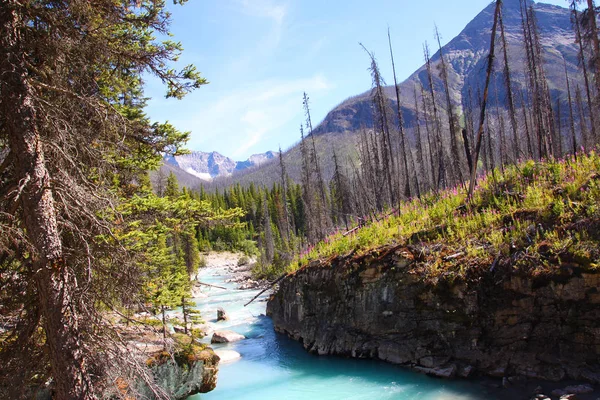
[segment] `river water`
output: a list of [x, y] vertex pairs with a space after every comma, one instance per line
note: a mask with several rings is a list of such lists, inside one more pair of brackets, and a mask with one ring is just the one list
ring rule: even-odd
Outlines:
[[[334, 357], [321, 357], [307, 353], [299, 343], [274, 332], [270, 318], [265, 316], [266, 294], [247, 307], [242, 306], [257, 294], [257, 290], [236, 290], [237, 284], [224, 282], [232, 276], [226, 267], [208, 267], [199, 272], [199, 281], [229, 288], [226, 290], [211, 288], [205, 291], [208, 297], [195, 299], [205, 321], [210, 323], [218, 330], [232, 330], [246, 336], [245, 340], [234, 343], [212, 345], [214, 349], [234, 350], [242, 355], [240, 359], [220, 364], [216, 389], [209, 393], [189, 397], [188, 400], [230, 399], [243, 400], [258, 399], [262, 400], [331, 399], [399, 399], [452, 400], [494, 399], [494, 390], [475, 382], [445, 380], [428, 377], [394, 365], [372, 360], [359, 360]], [[230, 317], [229, 321], [216, 322], [216, 309], [222, 306]], [[210, 336], [204, 340], [209, 343]]]

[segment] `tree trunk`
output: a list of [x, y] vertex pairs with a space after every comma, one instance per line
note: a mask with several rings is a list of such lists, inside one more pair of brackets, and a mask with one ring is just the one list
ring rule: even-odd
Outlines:
[[473, 193], [475, 186], [477, 165], [482, 141], [484, 123], [486, 112], [487, 101], [490, 81], [493, 68], [493, 63], [495, 56], [495, 41], [498, 18], [502, 4], [501, 0], [497, 0], [491, 37], [490, 48], [486, 73], [486, 79], [480, 114], [480, 118], [473, 159], [473, 166], [471, 170], [471, 174], [468, 195], [468, 200], [472, 200]]
[[69, 271], [63, 257], [62, 242], [56, 216], [57, 212], [51, 187], [51, 182], [36, 122], [37, 116], [23, 56], [20, 32], [24, 23], [14, 8], [18, 7], [14, 1], [3, 10], [0, 25], [0, 45], [13, 57], [4, 57], [0, 62], [0, 74], [4, 83], [3, 98], [0, 104], [0, 114], [12, 116], [5, 119], [3, 128], [8, 132], [10, 150], [15, 159], [15, 172], [22, 187], [18, 200], [23, 212], [28, 239], [35, 249], [32, 259], [33, 273], [38, 293], [37, 301], [43, 317], [42, 322], [55, 390], [55, 399], [94, 399], [93, 387], [89, 372], [90, 364], [84, 353], [80, 339], [78, 307], [73, 305], [76, 281]]
[[590, 122], [592, 135], [597, 141], [596, 124], [596, 120], [590, 87], [590, 86], [587, 62], [585, 55], [584, 46], [579, 16], [577, 9], [576, 1], [571, 3], [573, 18], [573, 24], [575, 28], [576, 40], [579, 51], [579, 62], [582, 69], [584, 79]]
[[166, 326], [166, 316], [165, 312], [166, 310], [164, 305], [161, 305], [161, 311], [163, 330], [163, 342], [166, 348], [167, 327]]
[[[598, 35], [598, 30], [597, 26], [596, 17], [595, 5], [593, 0], [587, 0], [588, 7], [589, 27], [592, 40], [594, 65], [595, 69], [596, 96], [596, 108], [600, 103], [600, 41]], [[590, 110], [591, 114], [595, 111]]]
[[[403, 164], [405, 175], [405, 185], [404, 196], [409, 199], [411, 196], [409, 173], [407, 157], [406, 140], [406, 136], [404, 130], [404, 125], [401, 107], [400, 92], [400, 88], [397, 79], [390, 34], [389, 27], [388, 30], [388, 40], [393, 71], [394, 79], [395, 91], [397, 103], [396, 102], [397, 110], [398, 125], [400, 136], [400, 141], [403, 160]], [[413, 163], [413, 168], [415, 175], [417, 190], [417, 195], [420, 199], [419, 180]]]
[[186, 306], [186, 299], [183, 295], [181, 300], [182, 302], [182, 310], [184, 322], [184, 332], [187, 336], [188, 334], [188, 315], [189, 311]]

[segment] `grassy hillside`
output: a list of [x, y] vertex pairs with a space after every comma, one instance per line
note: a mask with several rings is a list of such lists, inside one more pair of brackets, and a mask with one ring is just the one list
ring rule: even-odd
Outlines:
[[313, 260], [347, 256], [375, 255], [392, 250], [405, 252], [416, 261], [413, 265], [414, 271], [427, 279], [454, 278], [474, 279], [484, 272], [496, 269], [509, 272], [521, 272], [533, 275], [549, 273], [566, 266], [578, 266], [587, 269], [600, 268], [600, 156], [593, 152], [588, 155], [539, 163], [531, 161], [507, 168], [504, 173], [496, 172], [480, 179], [472, 203], [466, 206], [466, 190], [459, 188], [403, 203], [395, 213], [345, 236], [342, 232], [336, 233], [298, 257], [287, 269], [292, 271], [307, 265]]

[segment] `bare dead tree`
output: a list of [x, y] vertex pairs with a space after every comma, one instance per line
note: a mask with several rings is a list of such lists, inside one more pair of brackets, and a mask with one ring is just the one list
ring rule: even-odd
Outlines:
[[[415, 84], [413, 93], [414, 95], [415, 119], [416, 144], [417, 156], [417, 163], [419, 166], [419, 173], [423, 183], [423, 180], [427, 181], [426, 167], [425, 156], [423, 150], [423, 141], [421, 127], [421, 122], [419, 104], [417, 90], [417, 88]], [[429, 185], [425, 186], [423, 185], [422, 189], [424, 191], [428, 189]]]
[[569, 116], [571, 136], [572, 148], [573, 155], [576, 156], [577, 152], [577, 143], [576, 136], [574, 115], [573, 108], [573, 104], [571, 92], [569, 76], [566, 61], [564, 59], [565, 77], [566, 81], [567, 91], [569, 110]]
[[578, 56], [579, 64], [582, 69], [584, 80], [584, 87], [586, 92], [586, 96], [590, 121], [592, 136], [596, 138], [597, 137], [596, 130], [597, 129], [596, 116], [594, 109], [589, 78], [588, 66], [585, 51], [584, 42], [579, 12], [578, 11], [577, 0], [572, 0], [570, 5], [571, 9], [571, 21], [575, 31], [578, 48]]
[[480, 151], [483, 132], [483, 128], [485, 119], [488, 93], [490, 81], [493, 69], [493, 65], [495, 56], [495, 45], [498, 21], [502, 4], [502, 0], [497, 0], [492, 29], [486, 73], [486, 79], [483, 96], [480, 114], [480, 119], [473, 159], [473, 166], [471, 173], [468, 195], [469, 202], [472, 198], [476, 180], [476, 169]]
[[424, 88], [420, 82], [420, 89], [423, 108], [424, 118], [428, 148], [430, 165], [430, 174], [431, 176], [430, 185], [436, 192], [439, 188], [437, 182], [436, 175], [436, 171], [439, 171], [436, 167], [436, 160], [439, 160], [436, 156], [437, 152], [435, 146], [440, 144], [434, 140], [432, 143], [432, 134], [429, 121], [431, 115], [427, 100], [427, 95]]
[[509, 115], [513, 136], [513, 162], [516, 163], [519, 158], [519, 149], [518, 128], [514, 98], [512, 86], [512, 77], [508, 53], [508, 44], [506, 39], [504, 23], [503, 22], [503, 13], [501, 9], [499, 18], [500, 32], [500, 36], [502, 41], [504, 64], [504, 80], [507, 96], [507, 103], [509, 110]]
[[439, 115], [436, 103], [432, 69], [428, 45], [425, 42], [424, 49], [424, 53], [426, 64], [427, 75], [433, 113], [433, 120], [437, 152], [437, 165], [438, 169], [436, 177], [437, 177], [436, 188], [438, 190], [446, 186], [448, 181], [447, 176], [447, 171], [444, 152], [441, 129], [441, 125], [439, 119]]
[[458, 121], [455, 115], [451, 97], [451, 92], [449, 83], [448, 68], [444, 56], [439, 32], [437, 26], [435, 28], [435, 34], [439, 49], [441, 72], [442, 80], [444, 88], [446, 103], [446, 111], [448, 118], [448, 122], [450, 133], [450, 143], [452, 155], [452, 161], [450, 170], [453, 176], [453, 184], [464, 184], [464, 179], [460, 159], [461, 161], [460, 153], [458, 148], [457, 139], [458, 132], [457, 129]]
[[[393, 71], [396, 100], [396, 107], [398, 123], [398, 127], [400, 135], [400, 142], [403, 161], [405, 184], [404, 195], [407, 199], [411, 197], [411, 193], [408, 164], [407, 158], [406, 137], [404, 130], [404, 122], [401, 107], [400, 87], [398, 83], [397, 78], [393, 54], [390, 32], [388, 27], [388, 41], [392, 66]], [[418, 193], [418, 197], [420, 197], [419, 180], [413, 164], [413, 171], [415, 171], [416, 189]]]

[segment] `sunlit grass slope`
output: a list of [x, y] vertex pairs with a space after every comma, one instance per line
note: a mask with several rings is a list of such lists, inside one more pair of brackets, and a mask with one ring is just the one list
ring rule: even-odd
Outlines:
[[567, 265], [581, 266], [587, 269], [599, 268], [600, 260], [600, 157], [595, 153], [565, 159], [540, 162], [528, 161], [479, 179], [472, 203], [466, 204], [466, 190], [460, 188], [445, 191], [402, 203], [395, 213], [345, 236], [343, 231], [334, 234], [296, 258], [288, 268], [289, 273], [307, 265], [312, 261], [348, 256], [357, 257], [370, 253], [386, 252], [391, 248], [403, 249], [414, 259], [413, 268], [425, 278], [456, 277], [467, 279], [477, 277], [483, 272], [498, 268], [535, 275], [547, 273]]

